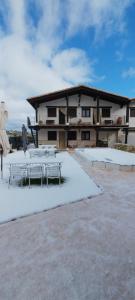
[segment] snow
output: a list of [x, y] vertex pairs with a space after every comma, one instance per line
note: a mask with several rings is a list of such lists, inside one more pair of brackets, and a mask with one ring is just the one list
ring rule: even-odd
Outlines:
[[[50, 209], [67, 203], [73, 202], [89, 197], [97, 195], [103, 190], [95, 184], [91, 178], [87, 175], [76, 161], [66, 152], [57, 153], [56, 158], [52, 158], [54, 157], [43, 159], [43, 157], [38, 158], [36, 157], [30, 159], [29, 154], [24, 155], [23, 151], [19, 151], [8, 155], [4, 160], [4, 179], [0, 181], [0, 222], [7, 221], [19, 217]], [[62, 162], [62, 175], [66, 180], [65, 184], [57, 185], [49, 185], [48, 189], [46, 185], [42, 187], [40, 186], [24, 187], [20, 187], [12, 185], [9, 189], [8, 187], [9, 167], [9, 163], [44, 162], [49, 162], [57, 161]]]
[[85, 171], [89, 171], [89, 175], [93, 177], [95, 181], [104, 187], [104, 193], [96, 196], [90, 200], [88, 199], [68, 205], [64, 205], [60, 207], [35, 215], [4, 224], [0, 225], [0, 299], [5, 300], [24, 300], [28, 299], [53, 300], [100, 300], [135, 300], [135, 189], [135, 173], [131, 172], [127, 172], [89, 167], [90, 163], [81, 157], [78, 156]]
[[108, 162], [113, 164], [126, 165], [130, 166], [131, 165], [135, 165], [135, 154], [123, 151], [110, 148], [88, 148], [84, 149], [76, 149], [77, 154], [78, 153], [82, 156], [86, 158], [90, 161], [97, 161], [104, 162]]

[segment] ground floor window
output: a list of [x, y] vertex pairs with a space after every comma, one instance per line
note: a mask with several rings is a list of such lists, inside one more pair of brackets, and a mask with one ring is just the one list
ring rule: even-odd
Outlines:
[[81, 134], [81, 140], [90, 140], [90, 131], [82, 131]]
[[52, 141], [57, 140], [57, 131], [48, 131], [48, 140]]
[[77, 138], [77, 132], [75, 131], [68, 131], [68, 140], [76, 140]]

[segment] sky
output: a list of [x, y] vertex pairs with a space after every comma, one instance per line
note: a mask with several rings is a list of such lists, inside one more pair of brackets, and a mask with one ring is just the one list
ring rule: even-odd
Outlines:
[[34, 119], [34, 109], [27, 103], [26, 98], [80, 84], [91, 86], [133, 98], [135, 97], [135, 0], [53, 0], [0, 0], [0, 101], [5, 101], [9, 114], [9, 120], [7, 125], [7, 129], [21, 129], [22, 123], [26, 124], [27, 115]]

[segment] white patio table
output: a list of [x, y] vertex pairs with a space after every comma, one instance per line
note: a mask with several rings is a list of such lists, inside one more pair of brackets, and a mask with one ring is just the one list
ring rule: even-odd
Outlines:
[[56, 145], [39, 145], [39, 149], [56, 149], [57, 148]]
[[29, 149], [29, 152], [30, 158], [35, 157], [46, 157], [50, 155], [51, 156], [56, 156], [56, 149], [51, 147], [52, 148], [41, 148]]

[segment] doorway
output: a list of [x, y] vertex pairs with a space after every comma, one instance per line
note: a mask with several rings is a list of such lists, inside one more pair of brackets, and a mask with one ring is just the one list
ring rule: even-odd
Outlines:
[[59, 147], [60, 149], [64, 149], [66, 146], [66, 135], [65, 131], [59, 131]]
[[66, 113], [65, 108], [60, 108], [59, 111], [59, 124], [65, 124], [65, 119]]

